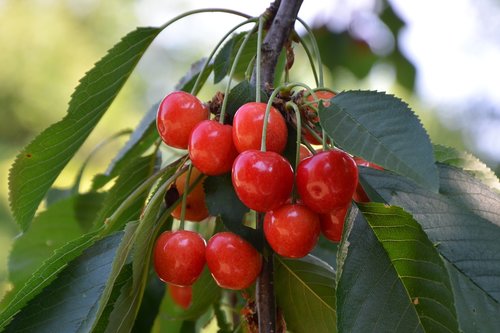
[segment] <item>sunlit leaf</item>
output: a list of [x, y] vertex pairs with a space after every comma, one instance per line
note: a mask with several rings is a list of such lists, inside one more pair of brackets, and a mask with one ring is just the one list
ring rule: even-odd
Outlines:
[[283, 312], [287, 324], [287, 328], [296, 333], [320, 332], [331, 333], [336, 332], [335, 287], [335, 273], [331, 266], [310, 255], [301, 259], [287, 259], [276, 256], [275, 263], [275, 289], [278, 305]]
[[127, 35], [117, 44], [87, 73], [73, 93], [69, 106], [67, 115], [60, 121], [52, 125], [35, 138], [17, 157], [10, 171], [9, 178], [10, 201], [13, 214], [22, 230], [27, 230], [36, 210], [46, 193], [61, 171], [80, 147], [97, 124], [124, 84], [149, 45], [162, 29], [150, 28], [139, 28]]
[[[478, 286], [490, 297], [500, 302], [500, 235], [500, 226], [478, 215], [467, 206], [444, 194], [439, 194], [417, 186], [407, 179], [387, 172], [382, 172], [368, 168], [363, 168], [360, 175], [382, 198], [386, 202], [392, 205], [400, 206], [413, 215], [414, 219], [419, 222], [431, 241], [436, 245], [438, 250], [443, 257], [457, 268], [468, 278]], [[481, 197], [482, 193], [473, 189], [479, 183], [469, 182], [468, 195]], [[455, 172], [464, 172], [457, 169]]]
[[458, 328], [450, 283], [447, 272], [437, 252], [420, 227], [409, 214], [396, 207], [388, 207], [378, 204], [362, 206], [363, 214], [357, 214], [347, 239], [342, 242], [342, 246], [347, 252], [343, 265], [342, 273], [338, 279], [337, 292], [338, 330], [345, 332], [458, 332]]
[[331, 138], [342, 148], [353, 154], [411, 179], [421, 185], [437, 192], [439, 185], [437, 169], [434, 162], [433, 150], [428, 135], [417, 117], [411, 110], [406, 103], [395, 97], [382, 92], [368, 91], [345, 91], [332, 98], [329, 107], [320, 107], [319, 113], [321, 125]]

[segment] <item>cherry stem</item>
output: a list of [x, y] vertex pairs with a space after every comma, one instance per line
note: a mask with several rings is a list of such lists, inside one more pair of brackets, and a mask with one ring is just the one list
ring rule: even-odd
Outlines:
[[175, 17], [168, 21], [160, 27], [160, 29], [164, 29], [173, 23], [181, 19], [195, 14], [204, 13], [215, 12], [232, 14], [243, 17], [248, 19], [252, 17], [251, 16], [241, 12], [229, 9], [223, 8], [204, 8], [202, 9], [198, 9], [185, 12]]
[[321, 87], [324, 85], [323, 70], [322, 60], [320, 54], [318, 45], [311, 28], [308, 26], [306, 22], [301, 19], [301, 18], [297, 17], [297, 21], [299, 21], [303, 26], [306, 30], [311, 40], [311, 42], [318, 66], [319, 78], [319, 82], [318, 86]]
[[262, 14], [259, 18], [258, 27], [257, 43], [256, 66], [256, 82], [255, 86], [256, 90], [256, 102], [260, 103], [261, 101], [261, 60], [262, 54], [261, 50], [262, 42], [263, 27], [265, 22], [264, 20], [264, 16]]
[[240, 58], [242, 53], [252, 34], [254, 33], [258, 26], [258, 22], [251, 31], [247, 33], [240, 46], [232, 64], [228, 79], [228, 81], [225, 92], [223, 102], [221, 107], [220, 118], [219, 123], [224, 124], [225, 113], [227, 106], [227, 102], [232, 80], [238, 64]]
[[263, 127], [261, 139], [261, 151], [264, 152], [266, 151], [266, 142], [267, 134], [268, 120], [269, 116], [272, 106], [272, 101], [274, 100], [281, 90], [287, 89], [289, 87], [286, 85], [282, 85], [284, 86], [280, 86], [273, 91], [266, 106], [266, 109], [263, 121]]
[[290, 107], [294, 110], [296, 119], [296, 126], [297, 130], [296, 141], [296, 151], [294, 169], [294, 185], [292, 197], [292, 204], [296, 203], [297, 196], [296, 183], [296, 175], [298, 167], [300, 160], [301, 136], [301, 115], [298, 107], [295, 103], [291, 102], [287, 102], [286, 107]]
[[200, 72], [199, 73], [191, 92], [192, 95], [196, 95], [199, 91], [199, 87], [203, 74], [215, 55], [216, 52], [227, 38], [238, 29], [243, 26], [249, 23], [255, 22], [257, 18], [251, 18], [247, 20], [238, 24], [228, 31], [220, 40], [213, 49], [206, 60]]

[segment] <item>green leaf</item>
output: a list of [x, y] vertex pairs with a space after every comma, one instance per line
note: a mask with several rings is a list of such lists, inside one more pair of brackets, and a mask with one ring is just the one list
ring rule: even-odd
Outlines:
[[439, 145], [434, 145], [434, 154], [437, 162], [456, 167], [464, 170], [471, 174], [476, 178], [480, 180], [485, 184], [492, 188], [496, 189], [498, 192], [500, 189], [500, 181], [493, 171], [485, 164], [474, 156], [466, 152], [462, 152], [450, 147]]
[[29, 231], [23, 234], [15, 240], [9, 258], [9, 280], [14, 285], [14, 289], [2, 300], [2, 304], [6, 305], [16, 293], [39, 267], [47, 259], [52, 255], [54, 251], [72, 240], [81, 236], [82, 232], [75, 220], [73, 208], [75, 197], [71, 197], [59, 201], [52, 205], [45, 211], [41, 213], [34, 219], [32, 227]]
[[85, 75], [76, 89], [69, 104], [68, 113], [62, 120], [52, 125], [35, 138], [17, 157], [10, 171], [9, 178], [10, 201], [12, 211], [17, 222], [23, 231], [28, 229], [36, 210], [46, 193], [61, 171], [80, 147], [97, 124], [116, 96], [149, 45], [162, 29], [149, 27], [139, 28], [127, 35], [117, 44]]
[[500, 304], [489, 297], [469, 279], [452, 265], [447, 263], [447, 266], [454, 293], [456, 309], [459, 321], [460, 331], [470, 333], [495, 332], [500, 326]]
[[[466, 206], [445, 195], [436, 193], [417, 186], [406, 178], [369, 168], [364, 168], [359, 170], [361, 178], [381, 196], [383, 200], [391, 205], [400, 206], [413, 215], [422, 227], [431, 241], [436, 245], [438, 250], [442, 256], [470, 279], [488, 295], [498, 302], [500, 298], [500, 240], [500, 229], [498, 225], [479, 216]], [[482, 195], [472, 189], [468, 195]], [[456, 172], [461, 171], [455, 168]]]
[[439, 332], [443, 331], [458, 332], [458, 327], [454, 304], [454, 299], [448, 273], [437, 251], [429, 240], [419, 224], [411, 216], [399, 207], [390, 207], [374, 203], [365, 205], [359, 207], [363, 215], [392, 264], [392, 268], [396, 271], [398, 283], [402, 283], [418, 314], [421, 324], [425, 331], [434, 331]]
[[[214, 83], [218, 82], [228, 75], [232, 66], [236, 55], [245, 37], [249, 33], [247, 31], [232, 36], [224, 45], [214, 59]], [[250, 37], [241, 54], [234, 73], [235, 79], [241, 80], [243, 78], [249, 64], [256, 55], [257, 41], [257, 34], [253, 33], [251, 37]]]
[[154, 104], [145, 115], [139, 124], [132, 133], [129, 139], [113, 159], [105, 172], [94, 177], [91, 189], [96, 190], [102, 187], [115, 177], [133, 161], [139, 157], [150, 148], [159, 137], [156, 127], [156, 115], [159, 104]]
[[[120, 174], [114, 185], [109, 191], [103, 203], [103, 209], [99, 212], [98, 216], [95, 220], [95, 226], [101, 225], [109, 217], [110, 217], [126, 198], [130, 196], [137, 187], [141, 184], [153, 173], [157, 155], [153, 154], [145, 157], [140, 157], [133, 161], [124, 168]], [[137, 198], [134, 203], [119, 216], [115, 229], [119, 229], [127, 222], [137, 220], [144, 205], [148, 193], [144, 193]]]
[[166, 284], [160, 280], [154, 270], [151, 270], [146, 288], [143, 295], [142, 302], [131, 332], [135, 332], [139, 333], [146, 332], [150, 332], [159, 313], [160, 308], [166, 289]]
[[98, 215], [99, 211], [103, 208], [103, 204], [107, 196], [107, 192], [88, 192], [76, 196], [74, 202], [74, 216], [77, 222], [84, 231], [88, 231], [92, 226]]
[[100, 237], [100, 232], [105, 228], [103, 227], [94, 232], [86, 234], [79, 238], [70, 242], [56, 250], [52, 256], [42, 264], [21, 289], [16, 293], [6, 309], [0, 315], [0, 332], [26, 304], [29, 301], [36, 296], [58, 276], [68, 263], [77, 257], [86, 249], [93, 245]]
[[231, 174], [228, 173], [220, 176], [208, 176], [204, 182], [204, 186], [206, 197], [206, 204], [211, 216], [220, 216], [223, 223], [228, 230], [239, 235], [251, 243], [257, 248], [261, 248], [262, 242], [255, 229], [248, 227], [243, 224], [245, 214], [249, 212], [249, 208], [242, 203], [237, 196], [232, 185]]
[[286, 259], [281, 257], [275, 256], [275, 289], [278, 305], [282, 310], [287, 324], [287, 328], [296, 333], [320, 332], [331, 333], [336, 332], [335, 287], [335, 273], [331, 266], [310, 255], [300, 259]]
[[[448, 331], [446, 326], [439, 325], [439, 321], [435, 323], [430, 318], [425, 316], [425, 311], [429, 311], [428, 315], [435, 316], [442, 313], [429, 313], [434, 310], [432, 305], [439, 306], [440, 302], [432, 303], [432, 292], [436, 291], [441, 297], [443, 285], [438, 284], [434, 286], [432, 281], [426, 281], [419, 271], [410, 266], [424, 265], [424, 272], [428, 272], [430, 268], [426, 267], [428, 260], [420, 261], [417, 246], [421, 246], [419, 241], [409, 242], [411, 250], [407, 251], [404, 241], [400, 242], [406, 248], [400, 250], [396, 246], [391, 252], [392, 258], [384, 247], [384, 242], [379, 239], [361, 213], [353, 206], [356, 217], [349, 227], [351, 230], [347, 238], [341, 242], [342, 252], [347, 252], [342, 265], [342, 272], [338, 278], [337, 291], [337, 302], [338, 330], [342, 332], [439, 332]], [[415, 223], [404, 232], [396, 229], [392, 232], [395, 239], [416, 239], [422, 235], [417, 228], [413, 228]], [[391, 217], [397, 224], [400, 218]], [[412, 218], [403, 218], [408, 223]], [[427, 244], [425, 247], [427, 255], [429, 253]], [[406, 273], [404, 265], [409, 266]], [[416, 305], [425, 308], [417, 309]], [[404, 260], [397, 259], [400, 255]], [[440, 276], [438, 268], [436, 275]]]
[[229, 73], [231, 64], [234, 59], [235, 52], [233, 53], [236, 45], [242, 41], [244, 37], [248, 32], [240, 32], [242, 33], [235, 34], [225, 43], [216, 56], [214, 60], [214, 84], [217, 84], [219, 82]]
[[123, 234], [120, 232], [98, 241], [86, 250], [66, 267], [52, 284], [45, 289], [15, 316], [12, 322], [6, 328], [5, 332], [18, 332], [22, 331], [43, 332], [66, 332], [89, 331], [97, 312], [96, 306], [102, 294], [109, 277], [116, 252], [120, 244]]
[[318, 242], [311, 252], [312, 255], [324, 261], [328, 264], [334, 269], [336, 269], [337, 263], [336, 257], [337, 257], [338, 244], [328, 240], [321, 234]]
[[411, 179], [420, 185], [437, 192], [439, 187], [437, 168], [434, 163], [433, 149], [428, 136], [419, 120], [406, 103], [395, 97], [382, 92], [368, 91], [346, 91], [335, 96], [328, 107], [320, 106], [319, 114], [321, 125], [328, 134], [339, 146], [351, 153]]

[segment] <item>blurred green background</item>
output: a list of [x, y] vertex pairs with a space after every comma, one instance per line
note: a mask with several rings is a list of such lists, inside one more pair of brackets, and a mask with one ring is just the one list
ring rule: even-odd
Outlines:
[[[498, 171], [499, 163], [500, 103], [486, 93], [500, 76], [498, 62], [488, 63], [488, 81], [479, 64], [484, 61], [484, 54], [500, 52], [498, 35], [491, 35], [491, 22], [498, 27], [500, 21], [494, 13], [500, 13], [498, 1], [486, 1], [475, 7], [476, 12], [456, 11], [468, 4], [472, 6], [472, 0], [437, 5], [444, 22], [465, 22], [465, 29], [475, 29], [480, 35], [468, 37], [483, 44], [473, 44], [479, 58], [463, 57], [459, 47], [468, 36], [457, 30], [448, 31], [450, 25], [438, 24], [427, 26], [428, 36], [423, 35], [423, 44], [412, 43], [411, 33], [426, 17], [417, 15], [431, 9], [422, 4], [420, 11], [402, 6], [402, 1], [365, 0], [357, 1], [338, 0], [326, 5], [321, 1], [306, 0], [300, 14], [314, 29], [324, 61], [327, 85], [335, 90], [354, 89], [369, 89], [384, 90], [403, 98], [420, 117], [434, 142], [473, 152]], [[47, 126], [63, 117], [71, 94], [79, 79], [119, 38], [139, 25], [157, 25], [188, 9], [211, 6], [228, 7], [257, 15], [269, 5], [269, 0], [240, 4], [225, 0], [212, 1], [96, 0], [0, 0], [0, 115], [0, 297], [8, 287], [7, 262], [9, 248], [18, 231], [8, 210], [8, 170], [19, 150]], [[169, 92], [192, 63], [209, 52], [216, 42], [238, 19], [220, 19], [215, 13], [190, 19], [166, 30], [152, 46], [111, 108], [89, 139], [55, 183], [59, 187], [68, 186], [74, 179], [76, 171], [95, 145], [120, 130], [133, 127], [150, 106]], [[94, 173], [104, 170], [124, 139], [107, 146], [92, 161], [84, 175], [83, 191]], [[304, 53], [299, 45], [296, 49], [296, 61], [291, 74], [292, 80], [314, 84]], [[205, 88], [199, 97], [209, 100], [218, 87]], [[449, 91], [457, 92], [457, 84], [471, 94], [461, 94], [459, 99]], [[443, 63], [456, 69], [447, 75]], [[432, 35], [447, 36], [440, 44]], [[485, 88], [477, 87], [476, 82], [486, 82]], [[489, 12], [487, 21], [479, 14]], [[442, 101], [436, 89], [444, 91]], [[433, 77], [432, 72], [443, 75]]]

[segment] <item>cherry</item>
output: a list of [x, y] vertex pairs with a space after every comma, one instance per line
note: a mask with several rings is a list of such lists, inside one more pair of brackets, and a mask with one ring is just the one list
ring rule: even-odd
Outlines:
[[237, 195], [242, 202], [248, 207], [259, 212], [266, 212], [282, 205], [290, 196], [293, 186], [294, 177], [292, 168], [289, 162], [282, 156], [274, 152], [264, 152], [256, 150], [247, 150], [239, 155], [235, 160], [232, 169], [232, 182]]
[[[209, 216], [209, 213], [205, 203], [205, 194], [202, 181], [200, 181], [191, 191], [187, 196], [186, 201], [185, 220], [198, 222], [203, 220]], [[175, 185], [181, 198], [186, 188], [187, 171], [176, 179]], [[201, 174], [194, 166], [191, 172], [189, 184], [192, 185]], [[175, 218], [180, 219], [182, 204], [180, 202], [170, 214]]]
[[192, 286], [181, 286], [170, 284], [168, 286], [168, 291], [170, 296], [174, 302], [176, 304], [182, 308], [187, 310], [190, 306], [192, 301]]
[[187, 286], [193, 284], [200, 275], [205, 264], [205, 241], [198, 233], [184, 230], [174, 231], [169, 231], [163, 232], [159, 237], [156, 242], [154, 250], [154, 266], [157, 274], [162, 281], [172, 284]]
[[299, 161], [301, 161], [306, 158], [310, 156], [312, 156], [312, 154], [304, 145], [300, 145], [299, 157]]
[[[364, 190], [361, 184], [358, 182], [355, 192], [353, 195], [353, 200], [357, 202], [364, 203], [370, 202], [370, 200], [368, 196]], [[359, 166], [370, 167], [374, 169], [380, 170], [384, 170], [382, 167], [374, 163], [370, 162], [367, 161], [360, 157], [354, 157], [355, 163]]]
[[189, 137], [192, 130], [199, 122], [208, 119], [209, 113], [208, 109], [194, 96], [188, 93], [181, 91], [176, 91], [166, 96], [161, 102], [157, 112], [156, 122], [159, 135], [166, 144], [172, 147], [183, 149], [187, 149]]
[[301, 204], [287, 204], [276, 209], [266, 213], [264, 219], [264, 233], [267, 241], [274, 251], [283, 257], [294, 258], [300, 258], [305, 256], [310, 252], [317, 242], [320, 232], [320, 221], [318, 215], [306, 206]]
[[[263, 125], [266, 108], [266, 103], [249, 102], [243, 105], [236, 111], [233, 121], [233, 140], [237, 150], [241, 153], [247, 150], [259, 150], [261, 146], [261, 141], [263, 129]], [[266, 139], [266, 147], [268, 151], [273, 151], [281, 154], [285, 148], [287, 140], [287, 126], [284, 118], [278, 110], [271, 106], [271, 109], [268, 120]]]
[[303, 160], [298, 164], [296, 178], [297, 190], [304, 204], [316, 212], [321, 213], [327, 213], [337, 208], [343, 207], [349, 203], [356, 188], [358, 176], [358, 171], [354, 160], [346, 153], [337, 149], [328, 151], [324, 151]]
[[213, 120], [205, 120], [198, 124], [191, 133], [188, 146], [189, 156], [194, 166], [204, 174], [213, 176], [223, 174], [230, 171], [234, 160], [238, 154], [232, 139], [232, 125], [225, 125]]
[[328, 213], [320, 215], [320, 219], [321, 231], [326, 238], [334, 242], [339, 242], [341, 239], [345, 218], [351, 203], [343, 207], [335, 209]]
[[[315, 132], [321, 139], [322, 135], [322, 131], [315, 126], [319, 123], [319, 118], [317, 112], [313, 109], [307, 106], [302, 109], [302, 113], [310, 127], [314, 129]], [[325, 107], [328, 107], [330, 104], [330, 99], [336, 95], [333, 92], [325, 90], [319, 90], [315, 92], [317, 98], [322, 100]], [[303, 128], [302, 130], [302, 134], [305, 140], [312, 144], [317, 145], [323, 144], [322, 142], [317, 140], [310, 132]], [[315, 102], [314, 95], [308, 94], [306, 98], [307, 102], [311, 103], [313, 107], [318, 108], [318, 102]]]
[[223, 288], [235, 290], [245, 289], [252, 285], [261, 271], [262, 263], [262, 258], [260, 254], [252, 245], [236, 234], [229, 232], [221, 232], [214, 235], [208, 242], [206, 249], [206, 261], [209, 269], [214, 279], [219, 286]]

